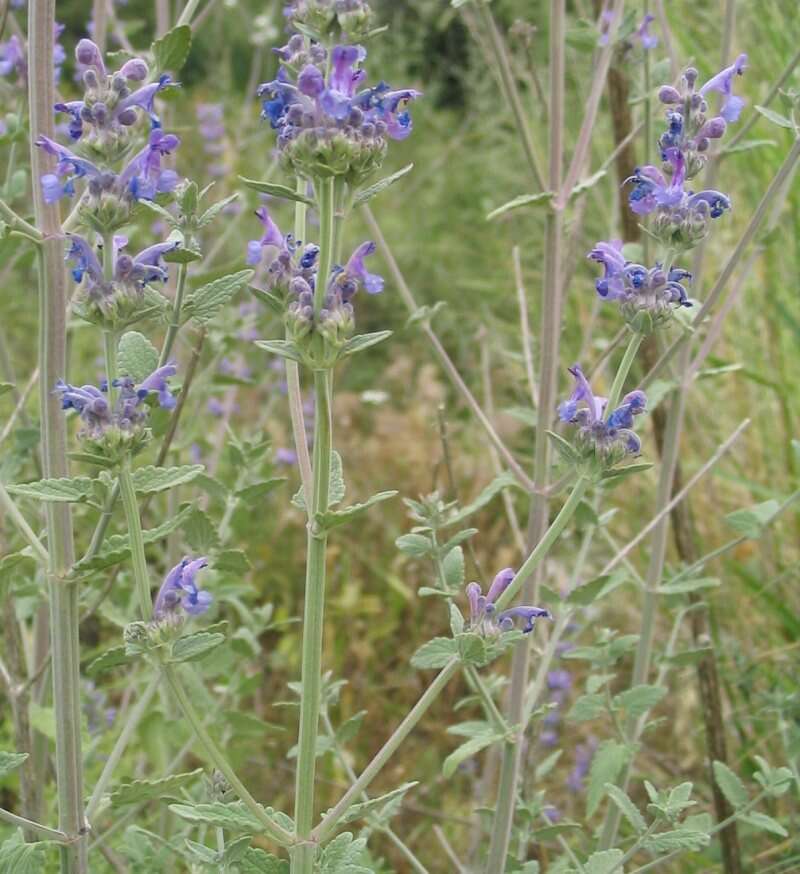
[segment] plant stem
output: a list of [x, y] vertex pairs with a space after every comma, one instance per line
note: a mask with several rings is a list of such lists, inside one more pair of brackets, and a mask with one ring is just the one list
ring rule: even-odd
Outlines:
[[37, 559], [46, 568], [50, 560], [47, 551], [38, 537], [31, 528], [18, 508], [2, 482], [0, 482], [0, 504], [23, 536], [27, 540]]
[[135, 584], [141, 617], [143, 621], [150, 620], [152, 613], [152, 604], [150, 583], [144, 548], [140, 513], [131, 472], [130, 459], [126, 458], [120, 466], [118, 480], [130, 541]]
[[461, 663], [454, 657], [440, 672], [412, 709], [346, 793], [340, 800], [324, 817], [321, 823], [311, 832], [311, 839], [320, 842], [325, 840], [335, 830], [337, 823], [390, 759], [459, 669]]
[[110, 404], [113, 404], [116, 393], [116, 389], [113, 384], [116, 378], [117, 366], [117, 357], [118, 337], [115, 331], [104, 330], [102, 333], [103, 338], [104, 356], [106, 372], [107, 390]]
[[168, 360], [173, 347], [174, 342], [180, 329], [180, 316], [185, 293], [186, 282], [188, 273], [186, 264], [179, 264], [178, 269], [175, 298], [173, 304], [171, 319], [164, 340], [159, 358], [158, 367], [164, 366]]
[[134, 732], [138, 726], [158, 688], [160, 677], [156, 674], [152, 678], [127, 719], [106, 762], [86, 807], [85, 817], [90, 821], [100, 804], [104, 792]]
[[310, 838], [314, 815], [314, 787], [316, 767], [316, 751], [320, 712], [322, 647], [323, 639], [327, 533], [319, 528], [316, 516], [328, 510], [332, 444], [331, 425], [331, 396], [328, 371], [314, 371], [314, 385], [316, 406], [313, 463], [314, 484], [309, 516], [302, 654], [300, 719], [296, 775], [295, 826], [299, 844], [292, 854], [292, 874], [311, 874], [316, 848]]
[[[51, 389], [66, 372], [66, 277], [63, 258], [63, 243], [58, 205], [44, 203], [39, 181], [42, 175], [54, 172], [55, 161], [34, 144], [41, 134], [54, 139], [53, 105], [55, 101], [53, 54], [55, 0], [38, 0], [29, 4], [28, 46], [31, 176], [33, 180], [35, 223], [43, 238], [39, 248], [38, 271], [40, 314], [39, 353], [43, 472], [45, 477], [63, 477], [69, 475], [66, 451], [66, 422], [59, 404]], [[50, 629], [53, 660], [53, 695], [56, 729], [56, 773], [58, 793], [59, 829], [71, 842], [60, 849], [60, 867], [62, 874], [86, 874], [88, 868], [83, 807], [78, 606], [78, 586], [65, 580], [75, 560], [70, 504], [48, 503], [46, 511], [49, 555]]]
[[624, 386], [634, 360], [644, 337], [640, 332], [634, 332], [631, 337], [625, 351], [623, 358], [617, 371], [611, 388], [609, 394], [606, 406], [606, 419], [616, 409], [622, 396]]
[[314, 311], [316, 315], [320, 313], [327, 290], [327, 285], [333, 263], [335, 240], [335, 227], [334, 216], [336, 196], [336, 186], [334, 177], [326, 177], [316, 181], [317, 197], [320, 226], [318, 278], [315, 289]]
[[43, 825], [0, 808], [0, 820], [4, 821], [15, 827], [21, 828], [38, 836], [41, 840], [48, 841], [54, 841], [60, 843], [66, 843], [70, 839], [61, 831], [52, 829]]
[[190, 25], [193, 17], [199, 5], [200, 0], [188, 0], [175, 26]]

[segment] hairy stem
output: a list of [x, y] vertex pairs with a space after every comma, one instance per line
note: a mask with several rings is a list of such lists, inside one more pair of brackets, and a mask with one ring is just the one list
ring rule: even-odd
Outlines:
[[176, 338], [181, 326], [180, 319], [185, 292], [188, 271], [186, 264], [179, 264], [176, 286], [176, 292], [170, 320], [160, 354], [158, 366], [164, 366], [168, 361]]
[[609, 393], [606, 409], [606, 418], [615, 410], [618, 405], [623, 392], [625, 383], [644, 337], [641, 333], [635, 332], [631, 337], [625, 351], [623, 358], [617, 371]]

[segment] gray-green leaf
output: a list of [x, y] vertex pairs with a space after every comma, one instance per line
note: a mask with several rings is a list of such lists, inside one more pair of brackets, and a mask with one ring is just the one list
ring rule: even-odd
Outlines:
[[213, 319], [222, 308], [227, 304], [237, 291], [249, 283], [254, 274], [254, 270], [246, 269], [230, 275], [224, 276], [202, 286], [187, 296], [185, 307], [186, 313], [197, 322], [204, 325]]
[[225, 634], [200, 631], [176, 640], [172, 647], [171, 662], [197, 661], [225, 642]]
[[159, 353], [150, 341], [142, 333], [135, 331], [129, 331], [122, 335], [118, 344], [118, 369], [121, 374], [129, 376], [137, 383], [142, 381], [158, 367]]
[[28, 753], [23, 753], [0, 751], [0, 778], [4, 777], [22, 765], [28, 758]]
[[615, 782], [630, 755], [630, 749], [626, 746], [617, 742], [608, 740], [601, 744], [594, 755], [590, 769], [587, 794], [587, 817], [591, 817], [596, 811], [606, 791], [606, 784]]
[[451, 638], [439, 637], [425, 643], [415, 652], [411, 659], [411, 665], [418, 669], [431, 669], [444, 667], [452, 658], [458, 654], [458, 647], [456, 641]]
[[12, 484], [5, 486], [10, 493], [24, 497], [47, 502], [84, 502], [92, 496], [94, 489], [94, 480], [87, 477], [76, 477], [72, 478], [59, 478], [45, 479], [23, 484]]
[[123, 806], [159, 798], [166, 795], [173, 795], [181, 788], [198, 779], [203, 774], [203, 769], [199, 768], [191, 772], [173, 775], [157, 780], [138, 780], [120, 785], [110, 796], [111, 806]]
[[738, 776], [724, 763], [720, 761], [714, 761], [713, 766], [713, 770], [715, 781], [725, 797], [734, 808], [740, 808], [749, 802], [749, 795], [744, 785]]
[[392, 174], [378, 181], [372, 185], [358, 192], [354, 199], [354, 204], [359, 205], [364, 203], [371, 199], [392, 185], [411, 171], [414, 165], [411, 163]]
[[174, 28], [152, 44], [151, 48], [158, 72], [163, 72], [168, 70], [176, 73], [182, 68], [186, 61], [191, 47], [192, 37], [192, 28], [188, 25], [181, 25]]
[[244, 185], [253, 190], [276, 197], [296, 202], [303, 203], [310, 206], [314, 206], [314, 201], [310, 198], [299, 193], [294, 189], [287, 186], [272, 182], [255, 180], [239, 176], [238, 178]]
[[185, 465], [180, 467], [162, 468], [147, 466], [136, 469], [133, 473], [133, 481], [136, 492], [140, 494], [148, 494], [157, 493], [191, 481], [205, 470], [203, 465]]

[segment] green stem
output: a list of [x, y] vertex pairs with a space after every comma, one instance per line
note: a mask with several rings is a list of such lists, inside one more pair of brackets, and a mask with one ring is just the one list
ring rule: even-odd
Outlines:
[[317, 316], [321, 310], [327, 289], [327, 284], [333, 264], [335, 241], [335, 224], [334, 217], [336, 196], [335, 191], [336, 187], [334, 177], [326, 177], [316, 181], [317, 197], [320, 225], [320, 249], [314, 307]]
[[54, 841], [60, 843], [66, 843], [70, 839], [61, 831], [52, 829], [24, 817], [12, 813], [0, 807], [0, 820], [4, 821], [13, 826], [21, 828], [38, 836], [41, 840], [48, 841]]
[[625, 351], [623, 358], [617, 371], [611, 388], [609, 394], [606, 406], [606, 418], [617, 408], [624, 388], [625, 383], [640, 346], [645, 336], [638, 332], [634, 332], [631, 337]]
[[460, 668], [460, 661], [454, 658], [443, 668], [412, 709], [346, 793], [340, 800], [325, 816], [311, 834], [311, 839], [320, 843], [329, 837], [336, 828], [337, 823], [390, 759]]
[[190, 25], [193, 17], [199, 5], [200, 0], [188, 0], [176, 24], [176, 27], [184, 25]]
[[[66, 421], [52, 388], [66, 373], [66, 315], [67, 293], [60, 220], [58, 204], [45, 204], [39, 182], [43, 175], [54, 172], [54, 160], [34, 144], [40, 135], [55, 137], [52, 107], [55, 101], [53, 57], [53, 29], [55, 25], [55, 0], [39, 0], [29, 4], [28, 36], [30, 175], [34, 181], [34, 215], [41, 243], [37, 249], [40, 314], [39, 359], [43, 473], [45, 477], [68, 477]], [[60, 869], [63, 874], [84, 874], [88, 871], [86, 829], [83, 813], [83, 759], [81, 747], [81, 693], [78, 586], [66, 579], [74, 562], [74, 545], [70, 504], [48, 504], [46, 509], [49, 574], [53, 697], [56, 731], [56, 770], [59, 828], [71, 842], [60, 847]]]
[[171, 320], [167, 330], [160, 354], [158, 366], [164, 366], [167, 362], [173, 347], [174, 342], [180, 329], [180, 318], [182, 306], [185, 294], [185, 290], [187, 277], [187, 268], [185, 264], [180, 264], [178, 270], [176, 292], [172, 310]]
[[28, 542], [40, 563], [47, 568], [49, 558], [47, 551], [38, 537], [28, 524], [25, 518], [19, 510], [2, 482], [0, 482], [0, 504], [18, 529]]
[[317, 849], [310, 838], [314, 816], [314, 788], [322, 679], [321, 674], [326, 566], [327, 534], [318, 526], [317, 516], [327, 510], [329, 496], [332, 442], [331, 427], [331, 395], [327, 371], [314, 371], [315, 407], [315, 426], [313, 464], [314, 486], [308, 525], [306, 577], [302, 651], [300, 719], [296, 775], [295, 824], [299, 844], [292, 854], [292, 874], [311, 874]]
[[152, 617], [152, 608], [151, 589], [144, 548], [140, 514], [133, 481], [130, 464], [130, 458], [125, 458], [120, 467], [118, 481], [130, 539], [135, 585], [142, 620], [147, 621]]
[[116, 394], [116, 389], [113, 384], [116, 378], [117, 372], [117, 359], [118, 337], [116, 332], [105, 329], [102, 333], [103, 338], [104, 356], [106, 372], [107, 390], [110, 404], [113, 406]]
[[483, 705], [486, 714], [495, 729], [502, 732], [508, 732], [508, 726], [492, 697], [490, 692], [483, 679], [473, 666], [469, 666], [465, 668], [465, 672], [471, 683], [475, 689]]
[[547, 555], [571, 519], [591, 483], [590, 478], [581, 475], [576, 482], [569, 496], [556, 517], [518, 571], [511, 583], [497, 600], [496, 607], [498, 611], [505, 609]]

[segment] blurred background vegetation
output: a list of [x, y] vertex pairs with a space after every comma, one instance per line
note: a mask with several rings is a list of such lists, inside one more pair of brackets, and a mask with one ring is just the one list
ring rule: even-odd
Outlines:
[[[536, 324], [541, 284], [542, 213], [526, 209], [487, 223], [489, 210], [531, 189], [515, 130], [471, 21], [441, 0], [385, 0], [373, 4], [390, 31], [369, 46], [369, 76], [426, 92], [413, 108], [415, 135], [391, 149], [388, 171], [414, 162], [414, 172], [373, 202], [376, 217], [419, 303], [445, 302], [435, 326], [474, 393], [485, 400], [489, 372], [498, 428], [521, 459], [532, 462], [532, 413], [526, 387], [511, 250], [519, 247], [532, 324]], [[185, 463], [198, 456], [220, 482], [241, 487], [278, 475], [289, 479], [263, 499], [226, 508], [210, 479], [203, 493], [187, 486], [178, 499], [209, 510], [152, 555], [154, 568], [185, 552], [226, 547], [244, 550], [250, 564], [217, 572], [218, 613], [237, 629], [223, 655], [203, 666], [208, 685], [195, 688], [260, 799], [285, 807], [292, 782], [287, 683], [298, 675], [299, 651], [295, 622], [302, 605], [305, 520], [287, 502], [299, 483], [295, 468], [277, 465], [274, 451], [291, 443], [280, 372], [246, 338], [278, 336], [279, 326], [268, 314], [235, 309], [211, 330], [173, 459]], [[728, 456], [690, 497], [703, 554], [733, 536], [723, 517], [737, 508], [787, 495], [798, 486], [797, 420], [800, 413], [800, 187], [793, 184], [773, 230], [762, 237], [724, 331], [691, 394], [680, 456], [688, 477], [747, 416], [753, 422]], [[383, 269], [388, 285], [383, 296], [356, 301], [359, 330], [393, 329], [393, 339], [343, 369], [333, 418], [351, 499], [394, 487], [410, 498], [438, 489], [449, 498], [469, 501], [496, 474], [482, 432], [454, 395]], [[348, 745], [358, 770], [415, 700], [426, 680], [407, 663], [418, 644], [446, 629], [444, 611], [416, 591], [431, 582], [431, 568], [400, 556], [393, 541], [411, 525], [398, 498], [332, 538], [324, 663], [335, 678], [349, 681], [334, 712], [337, 723], [365, 709], [362, 729]], [[798, 753], [796, 670], [800, 631], [800, 511], [792, 507], [760, 541], [748, 541], [712, 564], [721, 586], [707, 594], [722, 675], [733, 766], [745, 770], [754, 752], [778, 761], [785, 741]], [[240, 189], [236, 177], [274, 178], [273, 135], [259, 117], [254, 85], [275, 75], [274, 45], [283, 44], [280, 4], [218, 0], [205, 15], [164, 122], [185, 140], [176, 160], [179, 172], [204, 184], [211, 180], [195, 113], [198, 102], [224, 105], [226, 175], [216, 183], [214, 197]], [[433, 871], [448, 870], [431, 828], [440, 823], [456, 847], [469, 845], [481, 761], [446, 783], [435, 775], [454, 741], [445, 730], [465, 689], [452, 686], [379, 780], [380, 787], [421, 778], [395, 827]], [[584, 257], [595, 240], [620, 235], [618, 184], [613, 166], [570, 216], [569, 288], [564, 316], [563, 364], [597, 361], [618, 329], [617, 312], [595, 308], [594, 270]], [[739, 150], [720, 161], [719, 187], [732, 197], [733, 211], [716, 223], [695, 297], [702, 300], [791, 145], [791, 132], [760, 117]], [[748, 52], [751, 66], [737, 87], [747, 99], [746, 121], [798, 49], [800, 28], [793, 0], [737, 2], [735, 50]], [[660, 740], [643, 752], [639, 766], [665, 780], [694, 779], [706, 794], [703, 732], [691, 666], [675, 676]], [[547, 4], [539, 0], [496, 0], [491, 7], [508, 38], [540, 154], [546, 151], [545, 113], [537, 89], [546, 86]], [[19, 385], [31, 374], [36, 312], [31, 256], [7, 240], [0, 244], [0, 330]], [[676, 55], [708, 77], [719, 68], [722, 2], [666, 2]], [[131, 589], [129, 570], [96, 576], [85, 593], [86, 607], [102, 601], [82, 630], [86, 662], [119, 640]], [[591, 2], [569, 2], [568, 141], [577, 133], [596, 43]], [[166, 765], [189, 735], [166, 701], [147, 718], [121, 773], [133, 777]], [[467, 576], [483, 580], [520, 558], [499, 498], [477, 517]], [[242, 265], [246, 240], [259, 235], [253, 193], [242, 190], [243, 210], [214, 228], [204, 243], [214, 254], [204, 273], [224, 272]], [[655, 474], [651, 472], [613, 491], [606, 528], [615, 541], [624, 544], [653, 513]], [[613, 597], [585, 616], [575, 638], [589, 641], [602, 626], [632, 633], [639, 626], [636, 597]], [[564, 780], [586, 731], [566, 729], [562, 760], [547, 778], [548, 799], [570, 818], [582, 819], [584, 800], [567, 792]], [[777, 846], [745, 832], [744, 849], [752, 871], [789, 871], [800, 865], [796, 833]], [[32, 449], [37, 437], [35, 403], [29, 421], [6, 444], [0, 466], [4, 480], [34, 475]], [[154, 27], [153, 4], [132, 0], [116, 10], [134, 47], [148, 47]], [[74, 325], [71, 380], [92, 381], [98, 369], [95, 331]], [[553, 588], [568, 580], [589, 508], [548, 564]], [[58, 0], [67, 53], [86, 30], [88, 0]], [[631, 112], [642, 117], [641, 54], [620, 50], [615, 63], [629, 83]], [[591, 171], [599, 167], [615, 146], [605, 99], [591, 146]], [[126, 707], [129, 678], [122, 672], [98, 680], [110, 707]], [[345, 777], [337, 761], [324, 757], [322, 807], [334, 800]], [[90, 772], [98, 773], [115, 733], [94, 733], [88, 750]], [[23, 202], [28, 189], [23, 148], [7, 178]], [[717, 871], [714, 850], [665, 871]], [[669, 79], [662, 42], [654, 55], [654, 84]], [[610, 552], [601, 537], [587, 563], [596, 572]], [[358, 214], [347, 228], [349, 244], [369, 236]], [[151, 526], [179, 507], [153, 502]], [[392, 846], [378, 842], [388, 864], [406, 871]], [[177, 355], [187, 362], [194, 338], [185, 331]], [[34, 600], [23, 579], [11, 580], [17, 598]], [[134, 242], [149, 242], [150, 218], [143, 218]], [[3, 88], [4, 112], [15, 111], [17, 93]], [[291, 227], [290, 207], [274, 204], [283, 228]], [[652, 434], [645, 432], [644, 456], [656, 460]], [[640, 569], [647, 563], [647, 543], [631, 556]], [[94, 513], [85, 511], [80, 537], [88, 537]], [[0, 419], [13, 410], [13, 398], [0, 398]], [[530, 765], [543, 755], [533, 732]], [[206, 409], [209, 396], [222, 404], [222, 416]], [[70, 63], [61, 89], [74, 92]], [[7, 747], [8, 724], [1, 722], [0, 745]], [[778, 731], [779, 714], [790, 728], [788, 738]], [[203, 763], [193, 747], [187, 764]], [[797, 72], [784, 88], [800, 88]]]

